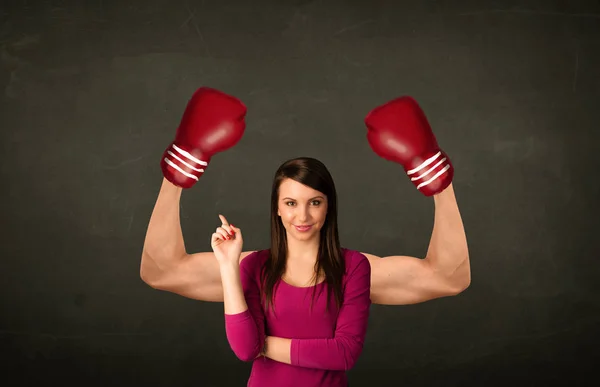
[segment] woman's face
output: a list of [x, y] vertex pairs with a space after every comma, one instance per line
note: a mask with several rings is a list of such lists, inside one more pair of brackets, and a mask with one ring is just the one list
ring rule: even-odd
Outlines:
[[324, 194], [294, 180], [290, 179], [285, 179], [280, 185], [279, 190], [278, 213], [289, 237], [302, 241], [307, 241], [319, 236], [320, 230], [325, 223], [327, 212], [327, 199]]

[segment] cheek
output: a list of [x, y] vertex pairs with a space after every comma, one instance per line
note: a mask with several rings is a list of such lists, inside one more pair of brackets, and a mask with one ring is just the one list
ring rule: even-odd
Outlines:
[[318, 219], [319, 223], [323, 224], [325, 221], [327, 213], [327, 209], [325, 208], [320, 208], [313, 214], [313, 218]]
[[292, 212], [288, 210], [290, 209], [280, 208], [279, 211], [279, 215], [283, 223], [289, 223], [291, 218], [292, 218]]

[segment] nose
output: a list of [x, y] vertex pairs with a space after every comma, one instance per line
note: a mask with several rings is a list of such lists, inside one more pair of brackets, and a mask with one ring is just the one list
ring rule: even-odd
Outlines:
[[298, 216], [298, 221], [304, 223], [309, 217], [309, 210], [308, 206], [303, 206], [299, 209]]

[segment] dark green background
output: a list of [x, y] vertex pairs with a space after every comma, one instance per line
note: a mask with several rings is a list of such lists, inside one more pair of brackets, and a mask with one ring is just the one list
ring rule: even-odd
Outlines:
[[370, 109], [400, 95], [412, 95], [422, 104], [441, 145], [456, 166], [455, 189], [467, 232], [472, 264], [472, 286], [461, 295], [412, 306], [373, 306], [365, 351], [350, 376], [351, 386], [574, 386], [597, 373], [600, 312], [597, 215], [600, 192], [597, 143], [600, 113], [600, 4], [596, 1], [162, 1], [4, 1], [0, 7], [0, 129], [2, 144], [0, 350], [3, 385], [78, 384], [82, 386], [243, 386], [251, 369], [235, 357], [225, 339], [222, 304], [198, 302], [152, 289], [139, 279], [139, 265], [146, 228], [161, 183], [160, 156], [172, 139], [188, 98], [200, 85], [215, 87], [240, 98], [248, 106], [247, 133], [234, 149], [216, 156], [200, 183], [182, 195], [182, 223], [189, 252], [206, 251], [220, 212], [244, 231], [246, 250], [268, 247], [270, 185], [275, 168], [287, 158], [306, 155], [320, 158], [331, 170], [339, 192], [341, 238], [345, 247], [379, 255], [424, 255], [433, 225], [433, 200], [418, 194], [399, 166], [377, 157], [368, 147], [363, 119]]

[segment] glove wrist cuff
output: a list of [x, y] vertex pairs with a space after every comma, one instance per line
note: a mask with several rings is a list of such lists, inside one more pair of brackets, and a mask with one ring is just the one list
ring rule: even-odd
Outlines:
[[453, 166], [449, 158], [445, 152], [439, 149], [436, 151], [419, 158], [418, 164], [413, 162], [412, 169], [406, 169], [407, 175], [418, 190], [427, 196], [431, 196], [444, 190], [449, 185], [452, 180], [454, 172]]
[[187, 189], [196, 183], [204, 172], [209, 163], [209, 158], [199, 158], [191, 153], [183, 147], [173, 142], [165, 151], [161, 163], [163, 173], [167, 179], [176, 185]]

